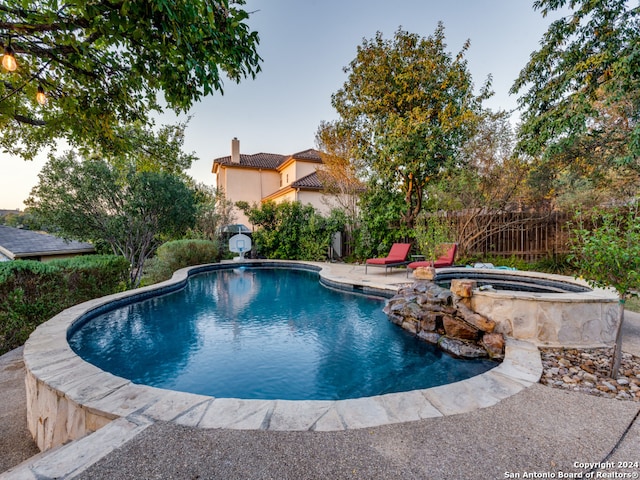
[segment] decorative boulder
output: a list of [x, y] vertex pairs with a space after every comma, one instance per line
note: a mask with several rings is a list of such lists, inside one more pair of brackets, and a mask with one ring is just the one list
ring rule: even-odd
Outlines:
[[503, 359], [504, 357], [505, 341], [503, 335], [499, 333], [485, 333], [482, 338], [480, 343], [489, 354], [490, 358], [495, 359]]
[[451, 338], [447, 336], [442, 336], [437, 345], [444, 351], [455, 357], [464, 358], [483, 358], [489, 356], [486, 350], [480, 346], [472, 342], [462, 340], [455, 338]]
[[439, 334], [435, 332], [423, 331], [425, 330], [418, 332], [417, 336], [423, 340], [427, 342], [432, 344], [437, 345], [442, 335]]
[[458, 313], [465, 321], [483, 331], [487, 332], [491, 332], [495, 329], [496, 323], [495, 321], [489, 319], [482, 315], [475, 312], [468, 307], [464, 304], [458, 302], [457, 307]]
[[443, 350], [456, 357], [473, 358], [489, 357], [498, 360], [504, 358], [504, 338], [501, 333], [495, 332], [496, 322], [472, 310], [468, 305], [470, 304], [468, 295], [472, 294], [475, 281], [465, 280], [457, 283], [455, 294], [450, 290], [441, 287], [432, 282], [422, 280], [416, 282], [410, 287], [402, 288], [387, 304], [383, 310], [393, 323], [414, 334], [424, 341], [437, 345]]
[[447, 336], [467, 340], [477, 340], [479, 336], [479, 329], [462, 320], [446, 314], [443, 318], [443, 324]]
[[453, 279], [451, 282], [451, 292], [456, 295], [463, 298], [470, 298], [472, 295], [474, 289], [477, 288], [477, 282], [472, 280]]
[[435, 279], [435, 275], [436, 273], [435, 268], [428, 266], [430, 267], [419, 267], [414, 270], [413, 275], [416, 279], [431, 280]]

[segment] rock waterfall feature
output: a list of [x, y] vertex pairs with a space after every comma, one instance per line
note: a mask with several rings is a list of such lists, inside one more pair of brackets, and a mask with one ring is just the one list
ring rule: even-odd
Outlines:
[[451, 286], [451, 290], [443, 288], [428, 280], [418, 280], [413, 285], [403, 288], [390, 300], [384, 309], [390, 320], [423, 340], [436, 345], [444, 351], [456, 357], [467, 358], [478, 358], [487, 357], [501, 361], [504, 357], [505, 338], [501, 333], [494, 332], [496, 325], [494, 321], [472, 310], [470, 299], [476, 282], [467, 280], [453, 280]]

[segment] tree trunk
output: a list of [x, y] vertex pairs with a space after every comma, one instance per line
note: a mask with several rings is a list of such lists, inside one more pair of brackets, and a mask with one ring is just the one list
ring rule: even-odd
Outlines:
[[620, 310], [619, 311], [619, 319], [616, 336], [613, 354], [612, 356], [610, 368], [610, 377], [614, 379], [618, 378], [619, 371], [621, 363], [622, 351], [622, 327], [624, 319], [624, 312], [625, 300], [622, 295], [619, 301]]

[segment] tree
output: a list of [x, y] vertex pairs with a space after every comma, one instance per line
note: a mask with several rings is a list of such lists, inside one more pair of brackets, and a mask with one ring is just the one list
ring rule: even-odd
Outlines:
[[[247, 26], [248, 13], [240, 8], [245, 0], [176, 0], [169, 2], [162, 0], [77, 0], [70, 2], [22, 0], [4, 0], [0, 6], [0, 41], [15, 53], [18, 67], [15, 72], [2, 71], [0, 85], [0, 145], [11, 153], [30, 159], [42, 148], [63, 137], [73, 147], [85, 142], [118, 152], [128, 149], [128, 138], [117, 133], [116, 126], [137, 121], [148, 122], [150, 111], [161, 111], [163, 101], [172, 111], [183, 112], [204, 96], [223, 90], [223, 76], [237, 82], [244, 78], [253, 77], [260, 71], [260, 58], [257, 52], [258, 35]], [[45, 107], [35, 102], [36, 92], [41, 86], [49, 100]]]
[[347, 230], [352, 231], [355, 226], [358, 215], [358, 198], [363, 193], [365, 186], [359, 175], [361, 168], [355, 159], [351, 157], [354, 151], [353, 138], [348, 130], [344, 130], [337, 122], [322, 122], [316, 133], [316, 142], [321, 154], [323, 162], [316, 172], [325, 190], [335, 201], [345, 214], [347, 223]]
[[430, 211], [444, 210], [479, 209], [502, 211], [513, 202], [517, 201], [517, 195], [525, 175], [524, 161], [514, 156], [514, 135], [507, 111], [492, 112], [487, 110], [479, 116], [474, 135], [460, 148], [460, 162], [443, 171], [437, 180], [428, 190], [429, 201], [427, 205]]
[[640, 290], [640, 216], [639, 205], [637, 204], [625, 212], [612, 212], [594, 215], [596, 227], [592, 229], [588, 229], [583, 226], [573, 232], [572, 259], [588, 282], [593, 286], [607, 288], [611, 287], [615, 288], [619, 296], [619, 318], [615, 343], [611, 362], [610, 377], [617, 378], [621, 360], [622, 339], [621, 335], [624, 318], [624, 308], [626, 300], [632, 292]]
[[4, 214], [0, 214], [0, 224], [16, 228], [20, 228], [30, 230], [43, 230], [43, 226], [38, 221], [28, 210], [23, 212], [9, 212]]
[[[472, 252], [488, 238], [515, 225], [503, 222], [505, 212], [519, 208], [523, 200], [524, 184], [529, 168], [528, 163], [514, 154], [514, 133], [507, 112], [502, 111], [494, 112], [487, 110], [480, 116], [473, 136], [462, 146], [460, 154], [461, 162], [453, 168], [446, 169], [427, 189], [428, 200], [426, 207], [430, 214], [418, 224], [424, 230], [423, 221], [432, 222], [436, 225], [443, 223], [447, 224], [452, 234], [448, 241], [456, 240], [460, 252], [465, 253]], [[427, 225], [427, 229], [436, 227]]]
[[523, 93], [518, 104], [523, 111], [518, 149], [533, 156], [543, 154], [547, 161], [541, 168], [561, 170], [567, 166], [582, 168], [586, 165], [595, 170], [622, 164], [640, 169], [640, 72], [638, 54], [640, 47], [640, 9], [626, 0], [536, 0], [533, 6], [545, 16], [552, 11], [568, 7], [573, 10], [570, 14], [553, 22], [541, 41], [541, 48], [534, 52], [512, 87], [511, 93]]
[[107, 243], [115, 254], [123, 255], [130, 262], [129, 284], [133, 287], [138, 286], [144, 262], [164, 240], [176, 238], [193, 225], [195, 212], [193, 193], [181, 178], [169, 173], [153, 171], [138, 171], [133, 164], [124, 170], [100, 159], [80, 159], [73, 151], [57, 158], [52, 156], [39, 175], [39, 183], [35, 186], [26, 202], [33, 213], [47, 224], [57, 227], [59, 234], [65, 238]]
[[220, 251], [228, 251], [228, 246], [224, 240], [225, 232], [221, 231], [223, 227], [235, 223], [236, 219], [233, 202], [226, 198], [222, 190], [217, 190], [213, 187], [202, 184], [197, 184], [195, 188], [196, 208], [196, 220], [195, 225], [190, 234], [192, 237], [206, 239], [215, 242]]
[[361, 197], [361, 204], [359, 214], [358, 226], [354, 232], [355, 242], [354, 254], [356, 258], [362, 260], [374, 257], [385, 256], [393, 244], [400, 241], [406, 241], [413, 233], [401, 220], [402, 212], [406, 205], [402, 193], [390, 185], [391, 181], [386, 184], [379, 181], [371, 180]]
[[431, 262], [432, 268], [436, 259], [447, 252], [443, 244], [454, 242], [454, 234], [450, 224], [445, 217], [435, 215], [427, 216], [423, 211], [417, 217], [415, 229], [415, 235], [417, 248], [419, 253], [425, 256], [426, 260]]
[[439, 24], [433, 35], [426, 38], [397, 29], [393, 40], [385, 40], [379, 31], [373, 40], [366, 40], [358, 47], [356, 57], [345, 70], [349, 76], [343, 87], [332, 96], [332, 104], [340, 116], [339, 125], [353, 135], [356, 147], [353, 157], [363, 161], [371, 179], [379, 179], [403, 194], [405, 202], [403, 223], [412, 228], [417, 213], [421, 212], [425, 186], [444, 166], [455, 162], [460, 148], [472, 134], [482, 100], [489, 96], [489, 81], [484, 85], [479, 96], [474, 96], [472, 79], [463, 56], [470, 46], [468, 41], [456, 56], [452, 57], [446, 50], [443, 24]]
[[185, 179], [189, 178], [185, 173], [198, 158], [194, 152], [189, 153], [183, 152], [185, 130], [189, 120], [173, 125], [163, 125], [155, 130], [140, 122], [116, 127], [117, 135], [122, 138], [127, 138], [130, 148], [117, 155], [107, 149], [81, 149], [87, 156], [103, 158], [108, 158], [111, 163], [118, 168], [125, 169], [134, 164], [137, 171], [162, 172], [179, 176]]

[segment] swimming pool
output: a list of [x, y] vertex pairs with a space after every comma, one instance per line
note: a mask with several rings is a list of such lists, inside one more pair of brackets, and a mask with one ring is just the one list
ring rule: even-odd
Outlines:
[[497, 365], [489, 360], [460, 360], [452, 358], [389, 322], [382, 310], [384, 299], [332, 290], [321, 285], [316, 272], [294, 269], [268, 268], [234, 268], [211, 271], [192, 276], [184, 289], [119, 306], [84, 319], [73, 327], [69, 334], [69, 342], [73, 350], [86, 360], [106, 371], [140, 384], [217, 397], [252, 399], [313, 400], [339, 400], [421, 389], [462, 380], [482, 373]]

